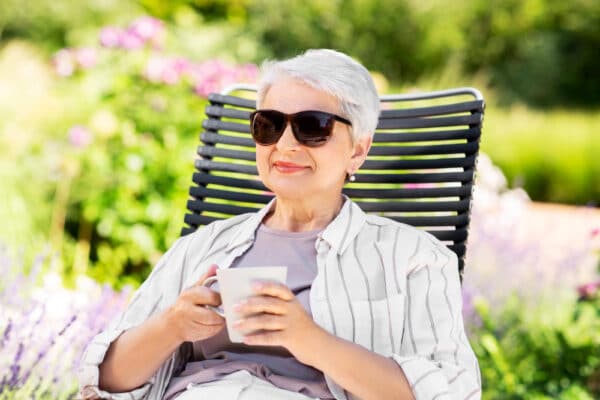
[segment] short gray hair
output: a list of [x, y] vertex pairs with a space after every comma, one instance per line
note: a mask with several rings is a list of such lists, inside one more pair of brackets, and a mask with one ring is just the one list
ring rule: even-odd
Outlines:
[[328, 49], [311, 49], [302, 54], [286, 60], [278, 61], [265, 61], [261, 67], [261, 78], [258, 86], [257, 107], [261, 106], [270, 87], [280, 79], [290, 78], [298, 80], [316, 89], [327, 93], [338, 99], [342, 116], [350, 120], [352, 124], [352, 134], [355, 139], [360, 137], [372, 135], [375, 131], [378, 121], [380, 109], [380, 103], [376, 88], [371, 76], [365, 67], [347, 55], [337, 51]]

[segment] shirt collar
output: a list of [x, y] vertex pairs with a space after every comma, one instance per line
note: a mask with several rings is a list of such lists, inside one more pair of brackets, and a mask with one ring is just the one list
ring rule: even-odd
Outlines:
[[[343, 195], [345, 201], [339, 213], [329, 224], [319, 236], [319, 240], [324, 240], [339, 254], [343, 253], [362, 228], [366, 219], [366, 214], [351, 200], [345, 195]], [[276, 198], [273, 198], [268, 204], [257, 212], [252, 214], [242, 222], [227, 248], [228, 251], [254, 240], [255, 233], [263, 219], [269, 212], [275, 204]]]
[[343, 253], [363, 227], [366, 220], [366, 213], [344, 194], [345, 201], [339, 213], [325, 229], [320, 236], [324, 240], [339, 254]]

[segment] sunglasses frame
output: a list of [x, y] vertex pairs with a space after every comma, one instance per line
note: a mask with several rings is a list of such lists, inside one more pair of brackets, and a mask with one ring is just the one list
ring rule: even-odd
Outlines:
[[[288, 125], [288, 123], [291, 127], [294, 136], [297, 142], [308, 147], [319, 147], [327, 143], [331, 137], [333, 132], [333, 124], [322, 141], [316, 142], [308, 140], [303, 135], [302, 130], [296, 119], [304, 114], [315, 114], [324, 115], [333, 120], [352, 126], [352, 123], [347, 119], [335, 114], [318, 110], [305, 110], [291, 114], [287, 114], [277, 110], [271, 109], [260, 109], [251, 113], [249, 118], [250, 122], [250, 131], [254, 141], [258, 144], [266, 146], [276, 144], [280, 139]], [[275, 140], [271, 143], [262, 143], [256, 140], [253, 129], [255, 117], [262, 112], [273, 113], [284, 117], [284, 124], [279, 132], [277, 132]]]

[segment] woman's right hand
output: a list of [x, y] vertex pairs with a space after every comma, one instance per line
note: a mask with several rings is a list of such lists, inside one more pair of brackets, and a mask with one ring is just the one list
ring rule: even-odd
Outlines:
[[166, 316], [169, 321], [169, 325], [173, 327], [175, 333], [182, 342], [188, 341], [192, 342], [205, 339], [213, 336], [223, 329], [225, 325], [225, 319], [213, 311], [203, 306], [208, 305], [217, 306], [221, 305], [221, 299], [220, 294], [201, 284], [208, 278], [214, 275], [218, 267], [214, 264], [209, 267], [207, 272], [202, 275], [196, 284], [182, 292], [175, 303], [166, 310]]

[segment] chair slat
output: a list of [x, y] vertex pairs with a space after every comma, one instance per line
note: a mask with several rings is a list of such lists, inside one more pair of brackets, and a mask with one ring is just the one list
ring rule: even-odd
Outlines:
[[234, 132], [245, 133], [250, 133], [249, 125], [244, 123], [231, 122], [223, 121], [216, 119], [207, 119], [202, 122], [202, 127], [205, 129], [215, 131], [221, 130]]
[[380, 119], [410, 118], [452, 114], [477, 112], [482, 110], [483, 101], [479, 100], [475, 100], [473, 101], [468, 101], [459, 103], [426, 107], [407, 108], [399, 109], [385, 109], [381, 111]]
[[478, 150], [480, 145], [476, 142], [470, 142], [472, 143], [453, 144], [431, 145], [399, 146], [372, 146], [368, 154], [372, 156], [394, 155], [398, 156], [421, 155], [459, 154], [463, 153], [467, 155], [474, 155]]
[[373, 143], [392, 143], [415, 142], [431, 141], [450, 140], [458, 140], [465, 139], [469, 141], [475, 140], [479, 138], [481, 134], [481, 131], [479, 127], [473, 127], [473, 128], [453, 130], [443, 130], [409, 131], [399, 133], [386, 131], [376, 132], [373, 139]]
[[189, 193], [197, 199], [204, 198], [216, 198], [225, 200], [255, 203], [266, 204], [272, 199], [273, 195], [261, 194], [263, 195], [241, 192], [237, 192], [215, 189], [210, 189], [203, 187], [191, 187]]
[[363, 188], [344, 188], [343, 191], [349, 197], [358, 199], [363, 198], [369, 198], [384, 199], [388, 198], [399, 199], [439, 198], [457, 197], [462, 198], [471, 196], [472, 185], [465, 185], [458, 187], [444, 187], [422, 188], [416, 187], [404, 189], [385, 189]]
[[217, 93], [211, 93], [208, 97], [209, 102], [212, 104], [231, 105], [233, 106], [247, 108], [252, 110], [256, 108], [256, 101], [248, 99], [241, 98], [236, 96], [224, 95]]
[[224, 118], [241, 119], [239, 120], [249, 121], [249, 118], [251, 111], [229, 108], [225, 108], [221, 106], [211, 105], [210, 104], [205, 107], [205, 114], [209, 117]]
[[249, 207], [241, 206], [219, 203], [214, 203], [202, 202], [194, 200], [189, 200], [187, 203], [188, 210], [198, 212], [202, 211], [215, 212], [233, 215], [236, 215], [258, 211], [259, 207]]
[[268, 190], [260, 180], [256, 179], [243, 179], [203, 173], [193, 173], [193, 182], [200, 185], [205, 185], [212, 184], [234, 188], [251, 189], [267, 192]]
[[236, 164], [229, 163], [223, 162], [217, 162], [206, 160], [194, 160], [195, 167], [199, 170], [209, 170], [227, 172], [233, 172], [246, 174], [253, 175], [257, 175], [257, 171], [256, 166]]
[[441, 241], [451, 241], [455, 242], [462, 241], [466, 240], [468, 235], [467, 229], [463, 228], [464, 229], [450, 230], [427, 230], [427, 232], [431, 234]]
[[440, 227], [449, 226], [462, 227], [468, 225], [470, 220], [468, 214], [465, 213], [454, 216], [408, 216], [386, 215], [386, 217], [405, 224], [417, 227]]
[[473, 170], [470, 171], [442, 173], [408, 173], [404, 174], [400, 173], [390, 174], [377, 174], [357, 173], [355, 176], [357, 183], [436, 183], [459, 182], [471, 182], [473, 178]]
[[366, 212], [433, 212], [454, 211], [463, 212], [469, 210], [469, 199], [457, 201], [400, 201], [396, 202], [384, 201], [369, 202], [357, 201], [357, 204]]
[[475, 165], [476, 159], [475, 155], [471, 155], [465, 158], [455, 157], [457, 158], [425, 159], [403, 160], [392, 159], [390, 160], [373, 160], [367, 159], [361, 168], [364, 170], [369, 170], [373, 169], [380, 170], [398, 170], [427, 169], [472, 167]]
[[425, 118], [397, 119], [399, 118], [384, 119], [380, 120], [377, 129], [424, 128], [441, 127], [443, 126], [448, 127], [466, 125], [470, 126], [481, 123], [482, 116], [481, 112], [470, 115], [462, 115], [449, 117]]

